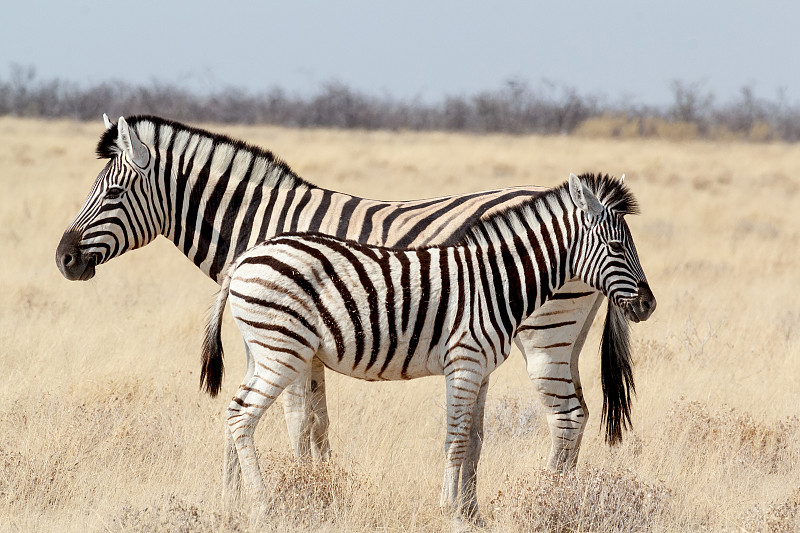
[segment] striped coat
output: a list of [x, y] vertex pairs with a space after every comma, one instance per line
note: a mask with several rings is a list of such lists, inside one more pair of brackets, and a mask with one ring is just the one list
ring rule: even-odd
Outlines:
[[[312, 231], [381, 246], [429, 246], [462, 242], [471, 227], [494, 214], [541, 195], [546, 189], [539, 187], [519, 187], [432, 199], [397, 202], [368, 200], [314, 186], [301, 178], [270, 152], [218, 134], [155, 117], [141, 116], [107, 123], [96, 152], [108, 162], [95, 181], [82, 208], [65, 231], [56, 251], [56, 265], [68, 280], [85, 280], [94, 276], [97, 267], [128, 251], [145, 245], [162, 235], [216, 283], [235, 257], [259, 241], [289, 231]], [[575, 464], [588, 412], [581, 388], [577, 359], [603, 295], [579, 280], [570, 280], [517, 330], [514, 340], [526, 359], [527, 370], [547, 412], [553, 442], [548, 467], [559, 468]], [[327, 418], [323, 364], [314, 360], [309, 374], [292, 385], [284, 396], [284, 410], [295, 453], [328, 457]], [[632, 385], [626, 342], [604, 342], [604, 352], [620, 354], [621, 366], [611, 366], [611, 372], [627, 377], [620, 387], [609, 387], [605, 392], [610, 440], [618, 440], [629, 404], [627, 391]], [[238, 473], [237, 457], [227, 439], [230, 461], [226, 482], [232, 486]], [[248, 354], [248, 368], [252, 371], [252, 359]]]
[[[252, 436], [262, 412], [317, 358], [332, 371], [367, 380], [401, 380], [434, 375], [446, 376], [447, 408], [446, 466], [441, 505], [472, 520], [478, 520], [474, 481], [477, 457], [470, 457], [472, 422], [479, 396], [484, 395], [489, 374], [507, 359], [517, 328], [570, 278], [577, 276], [608, 296], [615, 306], [637, 321], [647, 319], [656, 306], [622, 215], [631, 211], [632, 197], [620, 183], [609, 179], [579, 178], [573, 175], [568, 184], [476, 225], [462, 245], [405, 250], [376, 247], [319, 234], [289, 234], [270, 239], [241, 254], [225, 279], [211, 317], [204, 346], [202, 380], [211, 394], [218, 393], [222, 375], [221, 316], [227, 297], [237, 324], [254, 358], [256, 370], [246, 377], [228, 409], [228, 421], [248, 488], [265, 498], [265, 488], [259, 472]], [[466, 475], [461, 502], [457, 502], [458, 482]], [[607, 189], [599, 201], [595, 193], [603, 186]], [[469, 457], [471, 464], [462, 472], [462, 466]]]

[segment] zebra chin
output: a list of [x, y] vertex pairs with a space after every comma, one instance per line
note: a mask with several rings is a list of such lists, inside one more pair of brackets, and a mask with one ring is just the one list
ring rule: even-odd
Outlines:
[[78, 232], [72, 231], [64, 234], [57, 248], [55, 258], [58, 269], [65, 278], [71, 281], [85, 281], [94, 277], [95, 273], [95, 268], [98, 262], [98, 255], [95, 253], [86, 254], [81, 251], [78, 246], [80, 239]]

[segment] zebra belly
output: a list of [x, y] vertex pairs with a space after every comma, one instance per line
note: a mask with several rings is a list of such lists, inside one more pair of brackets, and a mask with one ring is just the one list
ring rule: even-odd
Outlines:
[[391, 381], [412, 379], [442, 374], [441, 364], [436, 356], [430, 353], [422, 354], [419, 349], [407, 364], [408, 346], [401, 343], [391, 358], [387, 361], [388, 349], [384, 346], [373, 360], [370, 353], [365, 353], [361, 360], [355, 365], [355, 353], [346, 353], [340, 361], [335, 345], [323, 342], [316, 355], [326, 367], [341, 374], [368, 381]]

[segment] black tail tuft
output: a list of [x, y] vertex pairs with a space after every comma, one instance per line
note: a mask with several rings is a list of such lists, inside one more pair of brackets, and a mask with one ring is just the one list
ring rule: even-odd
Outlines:
[[224, 277], [220, 288], [210, 313], [202, 348], [202, 361], [200, 381], [200, 387], [213, 397], [217, 396], [220, 390], [224, 373], [223, 348], [221, 338], [222, 317], [228, 296], [231, 278], [230, 270]]
[[602, 414], [602, 418], [606, 428], [605, 440], [610, 446], [622, 442], [622, 432], [632, 426], [630, 417], [631, 407], [631, 397], [635, 392], [635, 387], [632, 368], [630, 345], [629, 323], [621, 309], [615, 306], [609, 301], [602, 339], [601, 348], [601, 367], [602, 387], [604, 399]]
[[210, 325], [207, 330], [202, 349], [202, 364], [200, 380], [200, 385], [211, 397], [216, 397], [221, 389], [222, 379], [224, 373], [223, 350], [221, 340], [220, 329], [216, 328], [216, 334], [210, 330]]

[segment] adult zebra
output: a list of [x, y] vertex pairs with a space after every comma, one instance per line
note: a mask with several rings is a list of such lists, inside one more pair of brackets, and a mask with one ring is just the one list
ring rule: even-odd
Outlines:
[[[612, 179], [570, 175], [569, 183], [473, 225], [463, 244], [405, 250], [376, 247], [319, 234], [285, 234], [258, 244], [237, 258], [224, 280], [213, 308], [203, 346], [202, 381], [213, 396], [219, 391], [222, 375], [221, 317], [230, 294], [232, 313], [255, 362], [256, 371], [247, 375], [227, 410], [227, 421], [237, 449], [247, 488], [265, 502], [267, 496], [253, 442], [253, 433], [262, 414], [288, 385], [309, 368], [314, 357], [336, 372], [367, 380], [398, 380], [444, 374], [447, 392], [446, 461], [441, 504], [447, 512], [459, 511], [464, 518], [479, 520], [474, 477], [479, 455], [469, 455], [470, 441], [476, 439], [472, 421], [481, 412], [475, 406], [486, 393], [489, 374], [507, 358], [516, 329], [574, 275], [604, 294], [632, 320], [647, 320], [657, 305], [643, 272], [624, 215], [637, 209], [633, 197], [621, 182]], [[457, 502], [459, 478], [471, 481], [462, 487], [461, 502]]]
[[[295, 175], [288, 166], [269, 152], [223, 136], [156, 117], [138, 116], [112, 124], [105, 116], [106, 129], [97, 146], [98, 157], [110, 159], [96, 179], [81, 210], [64, 233], [56, 252], [57, 267], [68, 280], [91, 279], [98, 265], [164, 235], [209, 277], [218, 282], [232, 259], [258, 241], [286, 231], [314, 231], [371, 244], [393, 246], [422, 246], [459, 242], [476, 221], [540, 195], [546, 188], [521, 187], [399, 203], [367, 200], [313, 186]], [[527, 370], [547, 412], [552, 442], [548, 466], [553, 469], [575, 465], [587, 416], [578, 370], [578, 355], [603, 296], [577, 279], [566, 283], [554, 297], [520, 327], [515, 340], [527, 361]], [[301, 379], [283, 396], [287, 425], [295, 453], [327, 457], [328, 449], [323, 365], [314, 360], [308, 379]], [[630, 367], [623, 348], [620, 365], [608, 368], [626, 378], [620, 386], [604, 386], [607, 435], [612, 442], [619, 439], [627, 420], [631, 390]], [[236, 457], [227, 438], [233, 467], [228, 474], [228, 486], [237, 482]], [[617, 347], [617, 343], [603, 342], [604, 350]], [[252, 358], [248, 355], [248, 368], [252, 371]]]

